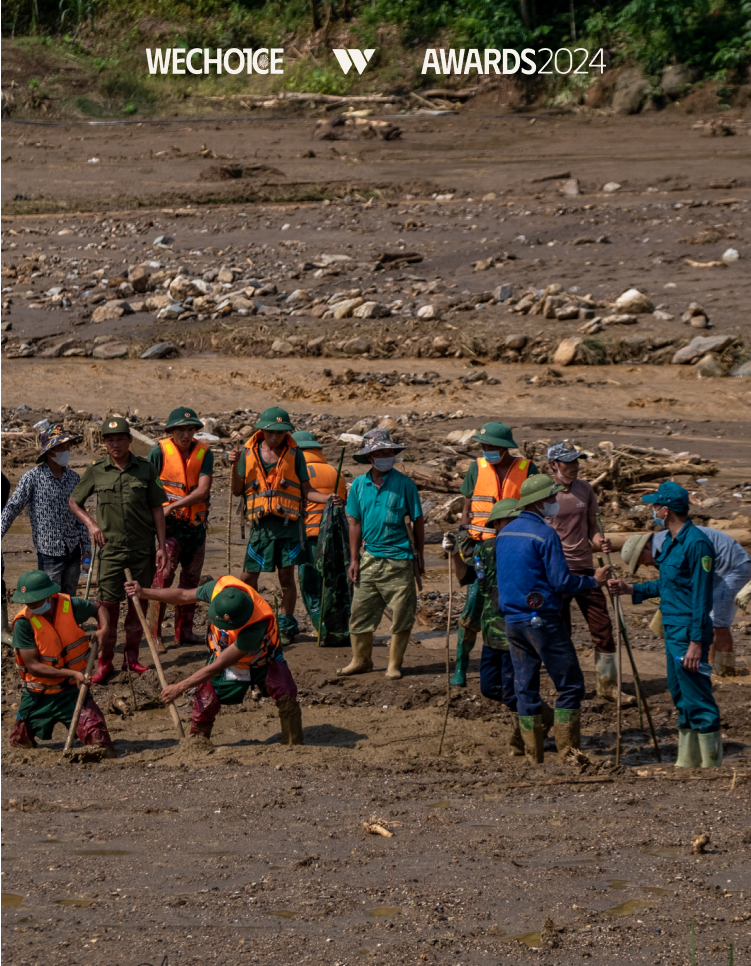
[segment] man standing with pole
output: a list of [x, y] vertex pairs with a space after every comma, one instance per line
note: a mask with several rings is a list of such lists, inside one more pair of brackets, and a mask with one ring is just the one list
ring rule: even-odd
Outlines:
[[[151, 585], [156, 566], [160, 569], [166, 567], [164, 497], [155, 466], [130, 452], [131, 433], [127, 420], [117, 415], [103, 420], [102, 437], [108, 456], [93, 461], [70, 496], [69, 505], [72, 512], [87, 528], [92, 540], [100, 549], [98, 596], [109, 615], [109, 632], [100, 649], [98, 670], [92, 677], [92, 683], [103, 683], [114, 672], [113, 659], [116, 642], [120, 602], [126, 599], [124, 569], [129, 568], [141, 584]], [[149, 670], [138, 661], [143, 629], [133, 605], [129, 600], [125, 621], [124, 667], [139, 674]], [[85, 502], [93, 494], [97, 495], [96, 522], [84, 509]], [[154, 551], [155, 537], [158, 549]]]
[[[167, 499], [163, 509], [166, 522], [166, 566], [157, 570], [153, 583], [153, 587], [171, 587], [174, 581], [178, 565], [182, 565], [179, 588], [192, 589], [199, 585], [204, 561], [208, 513], [213, 474], [214, 457], [207, 445], [194, 439], [195, 432], [204, 426], [193, 409], [179, 407], [171, 412], [165, 426], [170, 436], [159, 441], [149, 454], [149, 460], [156, 468]], [[174, 645], [201, 643], [204, 639], [193, 632], [194, 607], [182, 605], [175, 608]], [[159, 648], [161, 644], [161, 628], [165, 607], [159, 605], [149, 612], [152, 634]]]
[[[350, 488], [347, 504], [351, 558], [349, 576], [355, 586], [350, 617], [350, 636], [353, 654], [351, 663], [339, 671], [340, 676], [373, 671], [372, 653], [374, 634], [387, 606], [391, 609], [392, 619], [387, 678], [398, 679], [402, 677], [401, 668], [416, 614], [417, 597], [415, 585], [416, 573], [424, 574], [424, 519], [419, 495], [415, 483], [394, 468], [398, 454], [406, 446], [394, 443], [385, 429], [374, 429], [365, 434], [363, 448], [354, 455], [355, 462], [370, 464], [370, 470], [354, 480]], [[413, 521], [414, 532], [412, 541], [407, 528], [407, 516]]]
[[[309, 501], [306, 506], [305, 523], [309, 559], [299, 564], [298, 573], [301, 593], [305, 607], [317, 635], [320, 627], [319, 645], [336, 646], [349, 643], [349, 632], [340, 633], [327, 631], [323, 613], [324, 603], [323, 597], [324, 581], [313, 564], [316, 554], [324, 505]], [[300, 431], [292, 434], [292, 438], [302, 450], [312, 485], [320, 492], [328, 496], [335, 493], [345, 502], [347, 495], [346, 484], [340, 471], [344, 454], [343, 448], [338, 468], [329, 464], [323, 454], [321, 445], [312, 432]], [[330, 601], [334, 608], [344, 607], [349, 610], [349, 600], [343, 601]], [[337, 574], [327, 575], [329, 588], [337, 584]]]
[[654, 560], [661, 573], [658, 580], [633, 585], [615, 578], [607, 583], [612, 594], [630, 595], [636, 605], [650, 598], [659, 597], [666, 648], [668, 685], [678, 713], [679, 743], [677, 767], [713, 767], [722, 764], [722, 748], [719, 711], [710, 683], [711, 667], [706, 663], [713, 637], [711, 614], [713, 603], [713, 578], [715, 551], [709, 538], [688, 519], [689, 501], [688, 492], [676, 482], [664, 482], [655, 493], [643, 496], [642, 501], [654, 505], [653, 515], [657, 525], [667, 527], [669, 535]]

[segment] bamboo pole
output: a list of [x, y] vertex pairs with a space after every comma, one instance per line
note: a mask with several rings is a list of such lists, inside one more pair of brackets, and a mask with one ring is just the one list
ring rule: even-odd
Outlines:
[[446, 730], [450, 704], [450, 640], [452, 609], [453, 577], [453, 567], [452, 554], [449, 552], [448, 561], [448, 574], [449, 596], [447, 619], [446, 644], [446, 706], [439, 746], [439, 758], [442, 753], [442, 748]]
[[[326, 579], [324, 574], [322, 578], [321, 593], [321, 602], [317, 632], [317, 646], [321, 648], [321, 639], [323, 620], [323, 612], [325, 585]], [[345, 447], [341, 447], [341, 451], [333, 493], [337, 495], [345, 451]]]

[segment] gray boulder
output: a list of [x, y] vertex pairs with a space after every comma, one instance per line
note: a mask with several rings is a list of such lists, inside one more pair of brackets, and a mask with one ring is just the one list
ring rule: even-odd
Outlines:
[[140, 355], [140, 359], [158, 359], [162, 358], [171, 352], [176, 350], [176, 346], [170, 342], [160, 342], [148, 348]]
[[637, 69], [630, 69], [621, 74], [616, 82], [612, 105], [613, 111], [620, 114], [637, 114], [645, 100], [649, 84], [645, 77]]
[[672, 98], [676, 98], [683, 94], [687, 87], [692, 84], [696, 77], [696, 72], [687, 65], [677, 64], [664, 68], [661, 78], [661, 85], [663, 93], [668, 97]]
[[713, 336], [697, 337], [687, 346], [677, 351], [672, 358], [672, 364], [692, 364], [708, 353], [713, 352], [720, 353], [735, 341], [735, 336], [731, 335], [721, 336], [722, 335]]

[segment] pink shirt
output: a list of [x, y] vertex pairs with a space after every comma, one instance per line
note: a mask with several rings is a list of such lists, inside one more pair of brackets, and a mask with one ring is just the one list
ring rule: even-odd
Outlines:
[[548, 519], [561, 539], [565, 556], [570, 569], [587, 569], [593, 567], [593, 558], [589, 540], [589, 529], [588, 518], [595, 515], [600, 508], [592, 486], [587, 481], [576, 479], [571, 486], [559, 492], [557, 498], [559, 509], [557, 516]]

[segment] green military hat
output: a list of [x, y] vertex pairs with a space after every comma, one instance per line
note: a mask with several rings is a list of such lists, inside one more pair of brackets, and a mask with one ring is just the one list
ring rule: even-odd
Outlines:
[[52, 581], [48, 574], [40, 570], [33, 570], [20, 575], [17, 587], [12, 599], [14, 603], [21, 603], [28, 604], [38, 602], [60, 592], [60, 586]]
[[521, 485], [520, 498], [517, 505], [519, 509], [543, 499], [555, 495], [564, 489], [563, 485], [555, 483], [551, 477], [545, 474], [537, 474], [527, 478]]
[[477, 442], [505, 448], [516, 448], [517, 445], [513, 438], [511, 428], [505, 424], [498, 422], [490, 422], [483, 425], [479, 431], [472, 439]]
[[187, 407], [178, 407], [171, 412], [165, 425], [166, 430], [179, 427], [191, 427], [202, 428], [203, 424], [194, 410]]
[[306, 431], [299, 431], [292, 434], [292, 437], [300, 448], [303, 449], [313, 448], [322, 449], [322, 445], [317, 440], [313, 432]]
[[500, 520], [518, 516], [519, 512], [518, 505], [519, 501], [513, 498], [504, 498], [494, 504], [488, 517], [486, 523], [489, 524], [495, 520]]
[[630, 536], [625, 542], [621, 550], [621, 557], [632, 575], [636, 573], [639, 565], [639, 559], [643, 550], [651, 540], [654, 535], [650, 532]]
[[294, 427], [291, 422], [288, 412], [279, 407], [271, 407], [262, 412], [255, 427], [258, 430], [294, 432]]
[[253, 615], [254, 607], [251, 595], [236, 587], [228, 587], [215, 596], [210, 603], [208, 613], [209, 622], [223, 630], [237, 630], [243, 627]]
[[130, 426], [125, 418], [118, 416], [111, 416], [104, 419], [101, 429], [102, 436], [108, 435], [121, 434], [131, 435], [131, 430]]

